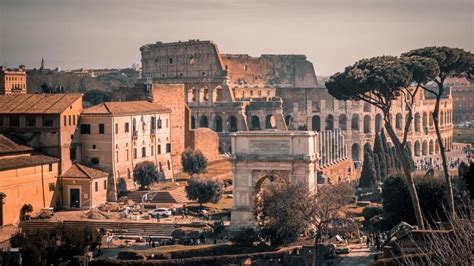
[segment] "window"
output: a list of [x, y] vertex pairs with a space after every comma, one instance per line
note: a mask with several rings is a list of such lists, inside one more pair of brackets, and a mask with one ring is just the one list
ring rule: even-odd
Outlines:
[[64, 118], [63, 121], [64, 126], [67, 126], [67, 117], [66, 116], [62, 117]]
[[134, 159], [137, 159], [138, 157], [137, 150], [138, 149], [134, 148]]
[[244, 71], [247, 71], [248, 70], [248, 66], [246, 65], [244, 65]]
[[73, 125], [76, 125], [76, 116], [73, 115], [72, 117], [73, 121]]
[[126, 149], [126, 159], [128, 162], [129, 158], [129, 151], [130, 150]]
[[95, 185], [95, 192], [98, 192], [98, 183], [96, 180]]
[[36, 125], [36, 118], [37, 117], [27, 116], [26, 120], [28, 128], [29, 127], [35, 127]]
[[166, 119], [166, 128], [170, 127], [169, 126], [169, 121], [170, 120]]
[[160, 129], [162, 128], [162, 120], [159, 118], [157, 121], [157, 128]]
[[55, 191], [55, 183], [49, 183], [49, 190], [50, 192]]
[[158, 155], [161, 154], [161, 145], [159, 145], [161, 144], [157, 145], [157, 153]]
[[173, 58], [169, 58], [169, 64], [173, 64]]
[[116, 162], [119, 162], [119, 151], [116, 151]]
[[146, 157], [146, 147], [142, 147], [142, 157]]
[[127, 121], [125, 124], [125, 131], [124, 129], [125, 133], [127, 133], [129, 132], [129, 124]]
[[68, 116], [68, 121], [70, 127], [72, 124], [72, 119], [71, 115]]
[[166, 145], [166, 152], [169, 153], [171, 152], [171, 144], [169, 143], [167, 144]]
[[76, 158], [76, 147], [71, 147], [70, 150], [70, 160], [75, 160]]
[[0, 126], [3, 126], [3, 116], [0, 116]]
[[52, 172], [53, 170], [53, 165], [51, 164], [49, 164], [48, 167], [49, 172]]
[[169, 160], [168, 159], [167, 164], [168, 170], [171, 170], [171, 164]]
[[118, 124], [118, 123], [115, 123], [115, 134], [118, 134], [118, 129], [119, 131]]
[[81, 134], [90, 134], [91, 130], [90, 129], [90, 124], [81, 124], [80, 128]]
[[99, 134], [104, 134], [105, 130], [105, 128], [104, 124], [99, 124]]
[[98, 165], [100, 162], [99, 158], [96, 157], [91, 159], [91, 163], [95, 165]]
[[10, 126], [13, 127], [19, 127], [20, 125], [19, 116], [11, 116], [10, 119]]
[[151, 146], [150, 148], [151, 156], [155, 155], [154, 154], [154, 146]]
[[107, 180], [104, 180], [103, 183], [103, 189], [106, 190], [107, 188]]
[[94, 143], [92, 146], [92, 149], [96, 150], [94, 149], [96, 149], [96, 145]]

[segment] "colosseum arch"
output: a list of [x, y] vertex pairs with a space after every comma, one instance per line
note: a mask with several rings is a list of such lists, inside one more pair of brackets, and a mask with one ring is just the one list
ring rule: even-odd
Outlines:
[[318, 115], [314, 115], [313, 117], [312, 115], [312, 130], [315, 131], [320, 132], [321, 130], [321, 120], [319, 116]]
[[251, 130], [259, 130], [261, 129], [260, 122], [260, 118], [258, 116], [254, 115], [251, 118]]
[[430, 112], [428, 119], [429, 123], [429, 127], [433, 127], [433, 121], [432, 112]]
[[435, 154], [439, 154], [439, 145], [437, 141], [434, 142], [435, 147], [434, 152]]
[[237, 132], [238, 130], [237, 119], [234, 115], [230, 115], [228, 118], [227, 125], [228, 131], [231, 132]]
[[364, 118], [364, 133], [371, 133], [371, 119], [370, 115], [365, 115]]
[[285, 118], [285, 122], [288, 128], [288, 129], [292, 129], [292, 119], [293, 119], [291, 115], [287, 115]]
[[351, 130], [354, 131], [359, 131], [359, 116], [358, 114], [354, 114], [352, 115], [351, 124]]
[[421, 124], [420, 114], [418, 113], [416, 113], [414, 117], [414, 124], [415, 132], [420, 132], [420, 122]]
[[187, 101], [190, 102], [195, 102], [196, 100], [196, 89], [197, 88], [193, 87], [187, 90]]
[[366, 102], [364, 102], [363, 111], [366, 112], [371, 112], [371, 104], [370, 104]]
[[213, 97], [213, 102], [218, 102], [222, 101], [222, 94], [223, 90], [221, 86], [217, 86], [216, 89], [215, 87], [212, 93]]
[[419, 156], [421, 155], [421, 146], [419, 141], [417, 140], [414, 145], [414, 155], [418, 157]]
[[376, 114], [375, 119], [375, 131], [378, 133], [380, 133], [382, 129], [382, 115], [380, 114]]
[[358, 143], [354, 143], [351, 148], [352, 160], [355, 162], [359, 162], [361, 161], [360, 156], [360, 147]]
[[205, 127], [205, 128], [209, 127], [209, 124], [208, 119], [206, 115], [202, 115], [200, 119], [199, 127]]
[[363, 153], [365, 153], [367, 151], [371, 151], [372, 149], [371, 144], [368, 142], [367, 141], [364, 145], [364, 148]]
[[433, 155], [434, 149], [434, 147], [433, 140], [430, 140], [429, 143], [429, 155]]
[[423, 115], [423, 128], [427, 128], [428, 126], [428, 116], [426, 112], [424, 112]]
[[195, 129], [196, 127], [196, 120], [194, 116], [191, 116], [191, 129]]
[[345, 114], [341, 114], [340, 116], [339, 114], [339, 121], [338, 123], [339, 127], [342, 131], [346, 131], [347, 129], [347, 116]]
[[208, 102], [209, 100], [209, 95], [208, 97], [209, 92], [207, 87], [205, 86], [204, 86], [200, 88], [199, 93], [199, 101], [202, 102]]
[[428, 144], [427, 140], [424, 140], [422, 144], [422, 154], [423, 156], [427, 156], [428, 154]]
[[217, 132], [222, 132], [223, 128], [223, 124], [221, 116], [217, 115], [214, 118], [214, 130]]
[[276, 127], [276, 122], [275, 117], [271, 114], [270, 114], [266, 116], [265, 123], [265, 128], [268, 129], [275, 129]]
[[334, 128], [334, 116], [331, 114], [330, 114], [326, 117], [325, 124], [325, 129], [328, 130], [333, 130]]

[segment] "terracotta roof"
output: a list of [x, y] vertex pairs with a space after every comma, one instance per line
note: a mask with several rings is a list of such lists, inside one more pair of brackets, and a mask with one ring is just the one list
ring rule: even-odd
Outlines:
[[68, 108], [72, 104], [80, 98], [83, 94], [75, 93], [69, 93], [65, 94], [18, 94], [0, 95], [0, 114], [37, 114], [41, 113], [48, 114], [57, 114], [62, 112]]
[[65, 173], [60, 176], [63, 178], [88, 178], [93, 179], [106, 177], [110, 174], [101, 170], [89, 167], [78, 163], [74, 163]]
[[126, 102], [106, 102], [87, 108], [83, 110], [83, 114], [95, 114], [118, 115], [124, 115], [144, 113], [169, 112], [170, 112], [170, 109], [166, 108], [159, 104], [146, 101], [128, 101]]
[[20, 145], [1, 134], [0, 135], [0, 155], [5, 154], [13, 153], [17, 153], [30, 151], [34, 150], [31, 148], [26, 146]]
[[23, 168], [32, 166], [48, 164], [52, 163], [59, 162], [59, 159], [52, 157], [44, 155], [32, 155], [30, 156], [23, 156], [0, 159], [0, 171], [5, 170], [15, 169], [19, 168]]

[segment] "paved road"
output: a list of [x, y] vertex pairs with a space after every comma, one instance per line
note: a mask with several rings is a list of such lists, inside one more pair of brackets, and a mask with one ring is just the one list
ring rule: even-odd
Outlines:
[[346, 265], [350, 266], [357, 265], [373, 265], [374, 261], [374, 257], [376, 253], [375, 248], [371, 247], [370, 249], [365, 246], [366, 245], [360, 245], [359, 244], [351, 246], [351, 252], [348, 254], [342, 255], [343, 259], [338, 265]]

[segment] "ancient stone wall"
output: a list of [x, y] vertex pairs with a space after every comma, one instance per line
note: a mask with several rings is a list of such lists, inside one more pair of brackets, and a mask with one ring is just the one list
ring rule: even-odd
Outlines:
[[206, 128], [199, 128], [197, 129], [190, 130], [189, 138], [190, 138], [190, 147], [195, 150], [199, 150], [205, 155], [209, 162], [217, 160], [219, 158], [218, 153], [219, 155], [219, 138], [217, 133], [210, 129]]

